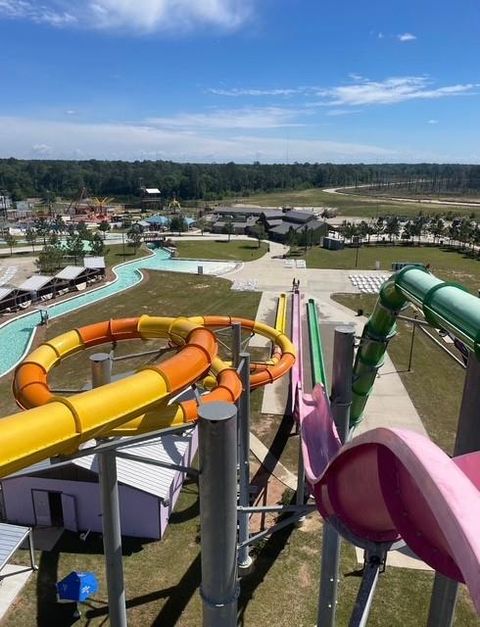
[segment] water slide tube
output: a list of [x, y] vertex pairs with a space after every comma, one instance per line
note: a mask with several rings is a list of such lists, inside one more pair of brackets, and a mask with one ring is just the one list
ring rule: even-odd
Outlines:
[[[255, 387], [272, 382], [287, 372], [295, 361], [295, 349], [286, 336], [262, 323], [228, 316], [212, 316], [188, 318], [141, 317], [106, 321], [67, 332], [39, 346], [16, 370], [13, 387], [17, 401], [26, 411], [0, 419], [0, 438], [2, 445], [0, 456], [0, 476], [4, 476], [46, 458], [75, 451], [80, 444], [92, 438], [114, 435], [131, 435], [194, 421], [197, 417], [197, 401], [168, 404], [171, 397], [211, 372], [216, 378], [216, 387], [202, 398], [202, 402], [235, 401], [241, 393], [241, 383], [236, 371], [217, 356], [217, 340], [212, 330], [238, 323], [250, 331], [264, 335], [281, 347], [282, 355], [278, 362], [251, 376], [251, 386]], [[54, 396], [48, 385], [48, 372], [65, 358], [81, 350], [99, 345], [134, 338], [165, 338], [177, 348], [178, 352], [164, 361], [144, 367], [139, 371], [123, 379], [104, 386], [68, 397]]]
[[311, 395], [304, 392], [302, 321], [301, 310], [301, 295], [297, 292], [293, 294], [292, 311], [292, 340], [297, 348], [297, 359], [291, 371], [292, 389], [292, 397], [294, 404], [294, 415], [300, 426], [301, 442], [306, 479], [312, 490], [314, 485], [318, 482], [331, 458], [335, 456], [341, 447], [335, 426], [331, 416], [329, 402], [325, 387], [326, 379], [316, 306], [314, 301], [310, 300], [307, 306], [311, 365], [313, 389]]
[[[480, 453], [465, 455], [453, 460], [426, 437], [406, 430], [379, 428], [364, 433], [342, 447], [334, 426], [327, 397], [324, 390], [325, 370], [314, 364], [314, 352], [321, 359], [321, 340], [314, 328], [318, 323], [314, 302], [308, 308], [314, 386], [311, 397], [303, 394], [303, 403], [298, 403], [304, 461], [306, 476], [320, 513], [327, 520], [338, 523], [357, 539], [356, 544], [362, 546], [363, 541], [390, 542], [403, 538], [419, 557], [444, 575], [467, 584], [476, 608], [480, 613], [480, 539], [478, 535], [478, 517], [480, 513]], [[295, 305], [292, 338], [294, 343], [301, 342], [299, 296]], [[296, 363], [292, 371], [292, 383], [301, 371]]]
[[391, 277], [382, 285], [377, 303], [364, 329], [360, 346], [358, 350], [354, 366], [353, 385], [353, 399], [350, 423], [353, 427], [361, 421], [365, 406], [374, 383], [378, 370], [382, 365], [389, 340], [396, 334], [396, 315], [410, 302], [420, 307], [423, 311], [426, 320], [434, 327], [445, 329], [464, 344], [480, 358], [480, 300], [468, 292], [463, 286], [450, 282], [445, 282], [419, 267], [407, 266]]
[[[286, 293], [281, 293], [278, 299], [274, 325], [275, 331], [283, 335], [286, 335], [287, 321], [287, 297]], [[263, 371], [269, 366], [276, 365], [282, 357], [282, 347], [272, 339], [272, 349], [271, 358], [264, 362], [251, 362], [250, 369], [251, 373]]]

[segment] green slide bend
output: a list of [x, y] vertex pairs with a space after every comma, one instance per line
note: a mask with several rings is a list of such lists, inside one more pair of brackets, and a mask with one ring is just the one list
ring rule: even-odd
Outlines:
[[378, 370], [383, 363], [388, 341], [396, 334], [396, 318], [401, 309], [409, 302], [419, 306], [423, 311], [426, 320], [434, 327], [445, 329], [459, 339], [480, 358], [480, 299], [470, 293], [461, 285], [441, 280], [422, 268], [407, 266], [392, 276], [382, 285], [377, 303], [364, 329], [354, 365], [353, 380], [353, 398], [350, 417], [350, 427], [356, 426], [361, 420], [366, 403], [373, 386]]
[[319, 383], [326, 387], [326, 378], [325, 365], [321, 339], [317, 308], [314, 300], [310, 298], [307, 304], [308, 325], [309, 331], [311, 364], [312, 372], [312, 381], [313, 385], [319, 384]]

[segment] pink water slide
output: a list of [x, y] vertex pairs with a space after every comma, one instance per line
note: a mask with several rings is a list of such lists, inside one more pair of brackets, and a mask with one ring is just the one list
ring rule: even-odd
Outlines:
[[293, 304], [292, 338], [299, 350], [299, 357], [292, 373], [292, 390], [295, 401], [295, 415], [300, 425], [305, 472], [319, 511], [326, 520], [334, 518], [357, 537], [374, 542], [391, 542], [402, 538], [419, 557], [440, 573], [455, 580], [466, 583], [478, 612], [480, 611], [480, 451], [452, 459], [426, 437], [407, 430], [379, 428], [368, 431], [342, 446], [332, 420], [328, 398], [322, 385], [316, 385], [310, 396], [303, 392], [303, 367], [301, 358], [302, 338], [300, 295], [295, 293]]

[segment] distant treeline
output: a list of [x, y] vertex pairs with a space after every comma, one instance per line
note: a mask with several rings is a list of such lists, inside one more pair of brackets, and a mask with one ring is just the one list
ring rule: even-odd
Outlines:
[[169, 198], [175, 195], [184, 200], [200, 199], [205, 201], [236, 196], [247, 196], [254, 193], [295, 190], [315, 187], [373, 185], [379, 189], [386, 184], [397, 182], [407, 182], [409, 186], [415, 184], [417, 190], [439, 192], [469, 193], [480, 190], [480, 166], [473, 165], [403, 164], [383, 164], [379, 165], [315, 163], [273, 164], [195, 164], [164, 161], [101, 161], [19, 160], [11, 158], [0, 160], [0, 196], [5, 190], [16, 200], [31, 196], [51, 194], [74, 198], [83, 187], [91, 195], [130, 198], [138, 197], [140, 186], [157, 187], [161, 190], [163, 198]]

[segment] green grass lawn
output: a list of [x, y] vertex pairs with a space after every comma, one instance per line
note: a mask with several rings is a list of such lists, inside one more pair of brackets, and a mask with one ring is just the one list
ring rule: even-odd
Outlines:
[[178, 240], [175, 242], [177, 247], [179, 257], [183, 258], [204, 259], [227, 260], [252, 261], [261, 257], [267, 252], [268, 246], [265, 242], [261, 242], [260, 248], [257, 241], [249, 240], [232, 240], [229, 242], [226, 240], [213, 240], [209, 238], [204, 241], [200, 240], [192, 241], [186, 241]]
[[349, 247], [339, 251], [331, 251], [318, 247], [309, 249], [306, 256], [307, 268], [327, 268], [361, 270], [375, 270], [375, 262], [380, 260], [380, 269], [391, 272], [391, 262], [398, 261], [419, 262], [430, 265], [430, 270], [442, 279], [460, 282], [470, 289], [475, 290], [480, 286], [480, 260], [473, 259], [466, 253], [453, 248], [444, 248], [420, 246], [366, 246], [358, 249], [358, 267], [354, 268], [357, 250]]
[[143, 245], [139, 247], [136, 251], [131, 247], [127, 245], [117, 244], [113, 245], [107, 244], [105, 247], [105, 261], [108, 268], [118, 264], [134, 260], [145, 256], [149, 254], [148, 249]]
[[333, 194], [324, 192], [320, 189], [314, 188], [312, 189], [256, 194], [246, 197], [233, 199], [232, 202], [251, 204], [269, 207], [288, 206], [311, 207], [330, 207], [338, 209], [339, 215], [350, 216], [376, 217], [381, 215], [394, 214], [405, 216], [417, 215], [421, 211], [428, 214], [444, 213], [451, 211], [458, 215], [469, 215], [473, 208], [458, 206], [450, 206], [410, 202], [391, 201], [360, 194]]

